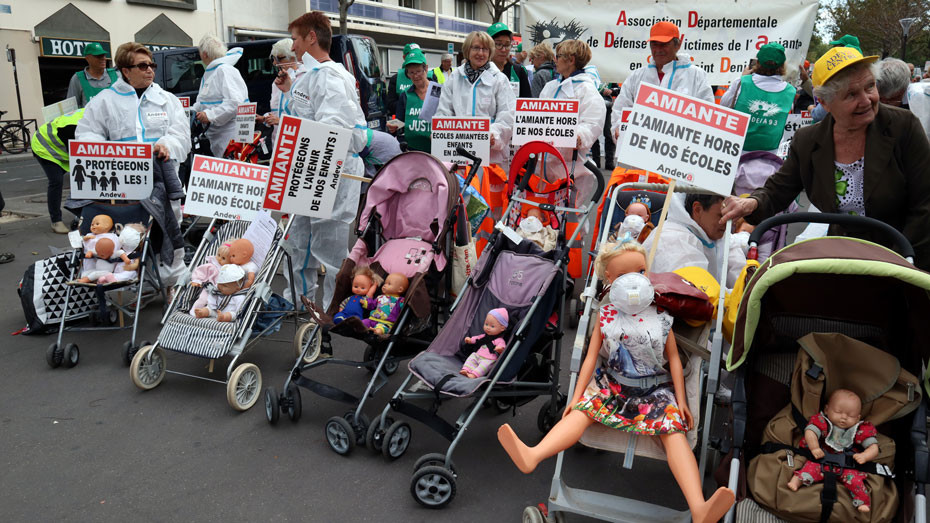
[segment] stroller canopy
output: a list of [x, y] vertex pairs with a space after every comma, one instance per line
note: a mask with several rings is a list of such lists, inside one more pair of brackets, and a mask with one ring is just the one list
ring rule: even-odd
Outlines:
[[920, 377], [924, 361], [930, 361], [930, 336], [925, 326], [930, 313], [930, 274], [917, 269], [898, 254], [877, 244], [854, 238], [827, 237], [792, 244], [773, 254], [758, 270], [748, 284], [740, 305], [727, 366], [732, 371], [745, 362], [753, 346], [758, 346], [756, 350], [796, 350], [795, 340], [811, 332], [839, 332], [896, 355], [904, 367]]
[[420, 238], [426, 242], [433, 242], [441, 236], [443, 226], [459, 197], [458, 184], [439, 160], [424, 152], [409, 152], [397, 156], [385, 164], [371, 183], [367, 193], [364, 206], [358, 221], [358, 227], [364, 228], [374, 212], [380, 218], [384, 238]]

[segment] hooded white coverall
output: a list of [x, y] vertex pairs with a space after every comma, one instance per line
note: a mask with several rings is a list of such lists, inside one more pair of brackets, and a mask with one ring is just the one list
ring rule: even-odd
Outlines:
[[[184, 161], [191, 149], [191, 137], [190, 124], [180, 100], [154, 82], [138, 97], [135, 89], [120, 76], [109, 88], [102, 91], [90, 101], [84, 109], [84, 115], [74, 132], [74, 139], [84, 141], [141, 142], [166, 146], [177, 173], [178, 163]], [[174, 250], [174, 262], [170, 267], [159, 262], [158, 271], [163, 285], [170, 287], [189, 271], [184, 263], [184, 248]], [[179, 224], [181, 220], [181, 200], [173, 200], [170, 205]]]
[[225, 56], [215, 59], [204, 71], [196, 101], [192, 108], [194, 113], [205, 112], [211, 124], [205, 134], [209, 138], [213, 155], [221, 158], [230, 141], [235, 138], [237, 108], [239, 104], [248, 102], [248, 89], [242, 77], [235, 65], [242, 56], [243, 48], [233, 48], [228, 51]]
[[[285, 97], [284, 106], [285, 114], [353, 130], [352, 137], [343, 173], [363, 177], [366, 169], [359, 154], [368, 144], [368, 129], [355, 86], [355, 78], [340, 64], [333, 61], [319, 62], [305, 52], [302, 59], [306, 72], [299, 76]], [[317, 282], [317, 270], [321, 263], [326, 269], [322, 301], [324, 308], [328, 308], [334, 292], [336, 274], [349, 251], [350, 226], [354, 219], [358, 208], [360, 189], [360, 181], [341, 178], [331, 219], [324, 219], [295, 216], [286, 245], [291, 254], [295, 269], [288, 279], [294, 282], [297, 294], [302, 294], [315, 301]], [[293, 301], [298, 297], [291, 297], [288, 288], [286, 298]]]
[[[673, 194], [666, 221], [662, 229], [654, 260], [649, 272], [670, 272], [684, 267], [695, 266], [706, 270], [719, 282], [723, 256], [723, 239], [711, 241], [704, 230], [691, 217], [684, 207], [685, 194]], [[746, 262], [745, 256], [738, 243], [731, 238], [728, 263], [726, 285], [728, 289], [733, 287]], [[656, 230], [645, 241], [643, 246], [648, 253], [656, 237]]]

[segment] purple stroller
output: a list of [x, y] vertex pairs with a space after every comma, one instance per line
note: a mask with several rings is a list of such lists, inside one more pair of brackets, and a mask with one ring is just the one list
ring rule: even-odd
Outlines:
[[[369, 429], [369, 422], [363, 411], [365, 401], [384, 386], [402, 359], [408, 359], [427, 346], [438, 330], [439, 318], [447, 315], [451, 302], [451, 275], [452, 229], [458, 214], [464, 212], [460, 203], [459, 186], [454, 176], [435, 158], [423, 152], [408, 152], [394, 158], [384, 165], [372, 181], [362, 201], [357, 221], [357, 241], [336, 277], [334, 297], [328, 310], [324, 312], [305, 299], [316, 318], [299, 328], [295, 340], [297, 359], [280, 395], [271, 386], [265, 390], [266, 416], [273, 425], [283, 411], [295, 422], [301, 416], [300, 386], [325, 398], [349, 404], [353, 407], [341, 417], [334, 417], [326, 423], [326, 437], [332, 449], [339, 454], [348, 454], [356, 444], [365, 444], [367, 440], [377, 440], [385, 433]], [[403, 273], [409, 281], [398, 317], [387, 335], [383, 336], [370, 332], [359, 317], [350, 317], [335, 325], [332, 318], [352, 295], [352, 272], [359, 265], [367, 265], [382, 278], [392, 273]], [[310, 369], [335, 364], [363, 368], [372, 375], [361, 395], [357, 396], [306, 376]], [[335, 357], [320, 358], [321, 353], [332, 356], [331, 333], [361, 340], [368, 344], [361, 362]], [[473, 157], [475, 163], [468, 176], [473, 176], [481, 162]]]

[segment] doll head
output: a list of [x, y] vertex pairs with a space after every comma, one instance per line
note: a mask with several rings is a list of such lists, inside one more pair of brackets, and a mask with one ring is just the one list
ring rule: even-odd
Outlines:
[[383, 284], [383, 279], [372, 271], [368, 265], [360, 265], [353, 270], [352, 291], [353, 295], [363, 296], [367, 295], [372, 296], [379, 285]]
[[744, 232], [752, 233], [756, 227], [746, 222], [744, 218], [739, 219], [734, 221], [732, 226], [734, 234]]
[[548, 225], [548, 218], [547, 214], [540, 209], [536, 207], [531, 207], [527, 212], [525, 217], [528, 218], [533, 217], [537, 219], [544, 225]]
[[645, 221], [649, 221], [650, 217], [649, 209], [646, 204], [641, 202], [640, 200], [634, 199], [628, 206], [625, 211], [626, 216], [635, 215], [641, 217]]
[[230, 263], [229, 258], [229, 250], [232, 242], [224, 242], [217, 250], [216, 257], [217, 263], [222, 266]]
[[644, 273], [646, 269], [646, 252], [642, 245], [626, 235], [623, 240], [613, 243], [604, 243], [595, 261], [595, 271], [599, 279], [608, 283], [612, 282], [621, 275], [632, 272]]
[[483, 331], [489, 336], [497, 336], [507, 329], [509, 321], [509, 314], [505, 308], [497, 308], [491, 310], [487, 315], [484, 322]]
[[240, 266], [233, 264], [226, 264], [221, 268], [216, 280], [217, 284], [217, 290], [224, 295], [230, 295], [242, 289], [245, 283], [245, 271]]
[[847, 429], [853, 426], [861, 420], [861, 401], [857, 394], [847, 389], [838, 389], [831, 394], [828, 402], [824, 408], [823, 412], [833, 425], [843, 429]]
[[406, 276], [400, 273], [391, 273], [386, 278], [382, 287], [382, 293], [386, 295], [397, 296], [401, 295], [408, 289], [409, 282]]
[[254, 250], [252, 243], [246, 239], [238, 239], [231, 242], [228, 251], [228, 263], [239, 265], [247, 264], [251, 260]]
[[112, 239], [108, 238], [100, 238], [97, 242], [95, 248], [97, 258], [104, 259], [108, 259], [112, 257], [115, 251], [115, 244]]
[[101, 214], [95, 216], [91, 222], [90, 231], [96, 235], [103, 234], [109, 232], [113, 229], [113, 220], [107, 215]]
[[122, 249], [128, 253], [135, 251], [141, 243], [142, 234], [144, 233], [144, 227], [140, 224], [126, 224], [123, 228], [119, 235], [120, 244]]

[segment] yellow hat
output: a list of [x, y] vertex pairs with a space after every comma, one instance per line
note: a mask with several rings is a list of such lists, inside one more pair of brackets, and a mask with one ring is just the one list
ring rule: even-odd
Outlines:
[[[706, 270], [701, 267], [690, 266], [677, 269], [673, 272], [691, 283], [700, 290], [706, 294], [714, 308], [714, 317], [716, 317], [717, 311], [717, 305], [720, 295], [720, 286], [717, 280]], [[685, 320], [690, 326], [698, 326], [706, 322]]]
[[813, 70], [812, 81], [814, 88], [819, 87], [826, 83], [830, 78], [843, 69], [853, 64], [864, 61], [870, 63], [879, 59], [879, 56], [871, 56], [865, 57], [856, 49], [849, 47], [835, 47], [830, 49], [816, 61]]

